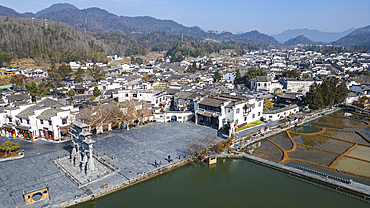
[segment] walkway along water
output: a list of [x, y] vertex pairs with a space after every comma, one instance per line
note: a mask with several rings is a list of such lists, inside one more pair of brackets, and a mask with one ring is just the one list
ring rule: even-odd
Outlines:
[[[337, 187], [341, 187], [342, 189], [350, 191], [362, 196], [365, 198], [370, 197], [370, 187], [357, 182], [353, 182], [350, 184], [344, 183], [331, 178], [327, 178], [308, 172], [269, 161], [250, 155], [243, 153], [237, 156], [233, 155], [220, 155], [220, 157], [239, 158], [247, 159], [256, 163], [260, 164], [297, 176], [307, 178], [310, 180], [314, 180], [322, 183]], [[149, 179], [164, 173], [182, 166], [189, 163], [191, 159], [187, 158], [177, 162], [161, 167], [140, 175], [132, 179], [127, 182], [107, 188], [101, 191], [82, 198], [65, 202], [58, 204], [52, 206], [55, 207], [66, 207], [76, 205], [76, 204], [95, 199], [109, 194], [118, 190], [126, 188], [132, 185]], [[288, 129], [288, 128], [284, 129], [281, 129], [277, 131], [272, 131], [260, 137], [251, 140], [248, 144], [255, 142]], [[303, 122], [298, 125], [300, 125], [316, 119], [322, 116], [323, 112], [318, 112], [318, 113], [308, 118], [306, 117]], [[325, 112], [327, 113], [331, 113], [340, 109], [335, 108]], [[244, 140], [245, 136], [236, 141], [237, 142]], [[278, 125], [282, 124], [280, 122]]]
[[155, 169], [147, 173], [142, 174], [126, 182], [119, 185], [116, 185], [112, 187], [109, 187], [104, 190], [85, 197], [70, 201], [61, 203], [56, 205], [53, 205], [53, 207], [67, 207], [71, 206], [91, 200], [95, 200], [97, 198], [110, 194], [114, 192], [128, 187], [133, 185], [144, 181], [159, 175], [175, 169], [187, 164], [191, 162], [190, 158], [187, 158], [180, 161], [158, 168]]
[[325, 184], [340, 188], [344, 190], [352, 192], [357, 194], [361, 196], [365, 199], [370, 198], [370, 186], [359, 183], [352, 181], [350, 183], [344, 182], [341, 180], [332, 179], [331, 177], [327, 177], [302, 170], [284, 165], [270, 161], [254, 156], [244, 153], [240, 153], [239, 155], [235, 155], [225, 154], [217, 156], [220, 158], [243, 158], [256, 163], [281, 171], [285, 172], [294, 176], [302, 177], [308, 179], [312, 182], [312, 181], [316, 181]]

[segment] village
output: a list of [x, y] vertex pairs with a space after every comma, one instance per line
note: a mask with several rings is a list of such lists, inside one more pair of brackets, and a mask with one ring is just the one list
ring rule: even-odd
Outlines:
[[[366, 53], [345, 53], [325, 55], [300, 48], [289, 50], [277, 50], [253, 51], [238, 57], [231, 51], [224, 50], [223, 54], [211, 57], [202, 57], [170, 63], [171, 57], [164, 59], [137, 64], [125, 63], [112, 67], [108, 64], [72, 62], [61, 67], [67, 68], [68, 75], [61, 78], [55, 89], [40, 96], [33, 95], [25, 83], [11, 85], [1, 86], [2, 90], [0, 121], [1, 136], [34, 140], [62, 141], [70, 138], [69, 130], [76, 119], [89, 125], [89, 132], [96, 134], [118, 128], [128, 129], [137, 125], [144, 125], [150, 122], [189, 122], [231, 132], [255, 124], [283, 119], [310, 108], [304, 101], [304, 97], [314, 83], [319, 84], [331, 77], [346, 83], [348, 90], [344, 103], [349, 104], [357, 103], [363, 107], [369, 106], [370, 88], [369, 74], [370, 56]], [[27, 77], [28, 82], [42, 82], [56, 76], [52, 71], [44, 71], [40, 69], [2, 69], [2, 75]], [[123, 58], [116, 55], [108, 57], [111, 62], [120, 62]], [[52, 78], [53, 82], [57, 82], [56, 78]]]

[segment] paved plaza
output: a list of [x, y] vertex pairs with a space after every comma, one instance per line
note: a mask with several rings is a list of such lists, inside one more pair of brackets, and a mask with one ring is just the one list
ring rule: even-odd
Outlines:
[[[145, 126], [141, 126], [128, 130], [116, 130], [98, 135], [91, 136], [96, 142], [94, 145], [94, 155], [97, 155], [110, 165], [119, 168], [119, 174], [113, 174], [96, 182], [79, 189], [53, 162], [59, 158], [65, 157], [69, 155], [71, 151], [71, 142], [57, 144], [40, 141], [30, 142], [16, 139], [15, 141], [20, 143], [21, 149], [24, 149], [25, 157], [17, 160], [0, 162], [0, 207], [45, 207], [52, 204], [56, 204], [92, 194], [102, 190], [101, 185], [106, 183], [110, 186], [121, 184], [139, 175], [150, 171], [156, 168], [154, 164], [156, 161], [164, 166], [170, 164], [167, 160], [169, 154], [171, 157], [172, 163], [184, 158], [187, 154], [185, 146], [188, 141], [204, 138], [207, 134], [220, 140], [225, 139], [218, 136], [217, 130], [211, 128], [190, 123], [154, 123]], [[23, 190], [30, 190], [47, 185], [50, 187], [50, 199], [43, 200], [30, 205], [26, 205], [23, 198]], [[0, 143], [9, 140], [8, 138], [0, 137]]]

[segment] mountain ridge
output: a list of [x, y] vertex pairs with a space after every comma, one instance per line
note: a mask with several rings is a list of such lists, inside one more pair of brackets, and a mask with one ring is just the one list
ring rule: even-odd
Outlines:
[[308, 45], [322, 45], [326, 44], [322, 42], [313, 41], [303, 35], [299, 35], [299, 36], [290, 39], [285, 42], [284, 41], [284, 45], [289, 46], [294, 46], [299, 44]]
[[338, 40], [338, 39], [347, 35], [357, 29], [353, 28], [351, 28], [346, 30], [342, 32], [324, 32], [314, 29], [313, 30], [305, 28], [303, 29], [290, 29], [283, 31], [283, 32], [276, 35], [272, 35], [276, 40], [280, 42], [280, 43], [285, 42], [291, 38], [294, 38], [300, 35], [303, 35], [313, 41], [320, 42], [330, 42]]
[[357, 29], [349, 34], [335, 41], [331, 42], [331, 44], [335, 45], [339, 45], [347, 48], [351, 48], [368, 49], [366, 50], [370, 51], [370, 25]]
[[237, 41], [247, 43], [257, 42], [262, 47], [276, 46], [280, 44], [272, 37], [257, 31], [252, 31], [241, 34], [233, 34], [229, 32], [215, 33], [206, 32], [197, 26], [187, 27], [172, 20], [162, 20], [147, 16], [140, 16], [134, 17], [120, 16], [110, 13], [106, 10], [94, 7], [81, 10], [70, 4], [53, 4], [53, 5], [34, 14], [32, 13], [19, 13], [12, 9], [0, 5], [0, 15], [19, 17], [32, 17], [49, 20], [63, 22], [75, 27], [84, 28], [89, 31], [103, 30], [122, 33], [131, 36], [136, 39], [152, 32], [159, 31], [174, 34], [181, 34], [200, 39], [210, 38], [220, 41]]

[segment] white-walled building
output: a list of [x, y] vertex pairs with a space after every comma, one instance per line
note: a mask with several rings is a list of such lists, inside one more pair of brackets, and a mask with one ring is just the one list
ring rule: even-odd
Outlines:
[[269, 111], [263, 111], [263, 118], [269, 121], [275, 121], [286, 117], [292, 114], [298, 113], [299, 111], [299, 106], [295, 104], [287, 106], [286, 106], [282, 108], [277, 109]]
[[7, 109], [2, 113], [0, 114], [1, 128], [1, 132], [2, 136], [28, 138], [37, 138], [41, 137], [46, 139], [57, 140], [63, 139], [61, 137], [67, 138], [69, 126], [74, 119], [74, 115], [70, 114], [73, 110], [73, 106], [66, 106], [58, 101], [47, 98], [42, 100], [35, 104], [31, 104]]
[[222, 80], [224, 80], [225, 82], [229, 82], [233, 84], [234, 84], [234, 79], [235, 81], [236, 75], [234, 73], [230, 72], [227, 72], [223, 75]]
[[195, 116], [195, 123], [199, 123], [212, 126], [218, 129], [222, 128], [225, 125], [232, 122], [237, 126], [241, 126], [261, 119], [263, 111], [263, 100], [258, 99], [254, 98], [249, 99], [244, 97], [232, 96], [217, 95], [217, 96], [202, 98], [198, 101], [194, 102]]

